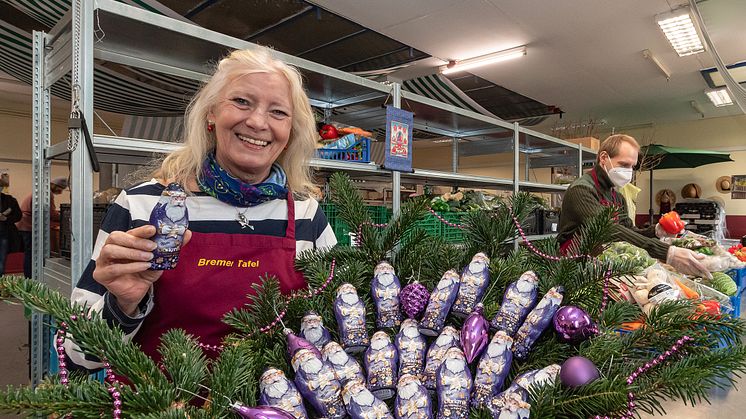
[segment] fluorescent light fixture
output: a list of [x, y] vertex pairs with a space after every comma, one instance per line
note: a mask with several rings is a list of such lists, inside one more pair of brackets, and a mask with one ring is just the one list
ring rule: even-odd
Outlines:
[[706, 90], [705, 92], [708, 97], [713, 104], [717, 107], [728, 106], [734, 104], [726, 88], [722, 88], [720, 89], [714, 89]]
[[666, 80], [670, 80], [671, 76], [671, 73], [659, 59], [654, 55], [650, 49], [646, 49], [642, 51], [643, 58], [650, 60], [659, 70], [665, 76]]
[[656, 21], [672, 46], [678, 55], [681, 57], [700, 53], [705, 51], [704, 45], [689, 12], [689, 8], [683, 7], [669, 13], [661, 14], [656, 16]]
[[510, 49], [462, 60], [449, 63], [448, 65], [441, 68], [441, 74], [448, 74], [467, 70], [495, 63], [521, 57], [526, 55], [526, 46], [521, 46], [516, 48]]

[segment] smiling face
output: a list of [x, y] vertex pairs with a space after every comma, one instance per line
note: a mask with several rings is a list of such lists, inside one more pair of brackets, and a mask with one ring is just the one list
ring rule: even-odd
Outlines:
[[232, 175], [248, 183], [254, 184], [262, 182], [269, 174], [271, 166], [277, 159], [288, 144], [292, 123], [293, 109], [290, 86], [286, 78], [278, 73], [252, 73], [237, 77], [223, 89], [218, 102], [208, 116], [209, 120], [215, 122], [214, 133], [217, 141], [216, 150], [216, 158], [219, 164]]

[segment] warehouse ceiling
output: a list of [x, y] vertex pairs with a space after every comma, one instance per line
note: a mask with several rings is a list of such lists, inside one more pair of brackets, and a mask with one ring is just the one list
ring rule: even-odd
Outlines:
[[[716, 109], [703, 93], [708, 86], [699, 71], [715, 66], [709, 52], [679, 58], [656, 25], [654, 17], [688, 2], [684, 0], [585, 0], [557, 1], [535, 0], [380, 0], [374, 1], [314, 0], [315, 4], [430, 55], [429, 67], [443, 65], [449, 60], [468, 58], [523, 45], [527, 45], [527, 56], [469, 71], [489, 82], [547, 104], [553, 104], [565, 112], [564, 119], [550, 118], [537, 128], [562, 136], [563, 131], [581, 131], [594, 124], [604, 125], [607, 131], [632, 126], [742, 114], [736, 105]], [[746, 60], [746, 0], [705, 0], [698, 3], [706, 28], [724, 62], [728, 65]], [[671, 73], [670, 80], [641, 52], [648, 48]], [[692, 100], [701, 109], [701, 113], [691, 105]]]
[[[280, 51], [345, 71], [383, 80], [389, 73], [406, 68], [430, 57], [427, 53], [395, 40], [308, 2], [293, 0], [270, 1], [262, 0], [127, 0], [123, 2], [182, 20], [244, 40], [272, 47]], [[451, 79], [485, 109], [485, 113], [492, 114], [507, 120], [518, 120], [527, 125], [536, 123], [559, 111], [555, 106], [549, 106], [474, 75], [457, 75]], [[195, 85], [181, 79], [171, 83], [160, 80], [152, 74], [99, 62], [97, 71], [118, 72], [125, 83], [138, 82], [152, 84], [154, 92], [147, 102], [153, 105], [141, 108], [142, 115], [174, 115], [186, 104], [184, 98]], [[27, 34], [34, 30], [48, 30], [69, 8], [69, 2], [54, 0], [11, 0], [0, 4], [2, 20]], [[20, 67], [17, 59], [7, 54], [0, 58], [0, 68], [24, 81], [30, 82], [30, 62]], [[95, 102], [106, 110], [131, 114], [138, 113], [136, 96], [131, 97], [122, 102], [107, 104], [105, 99], [116, 95], [101, 95]], [[57, 86], [54, 92], [59, 96], [68, 97], [62, 90], [65, 86]], [[158, 112], [157, 106], [163, 107], [163, 112]], [[162, 100], [153, 101], [153, 96]], [[106, 87], [97, 85], [98, 90]]]

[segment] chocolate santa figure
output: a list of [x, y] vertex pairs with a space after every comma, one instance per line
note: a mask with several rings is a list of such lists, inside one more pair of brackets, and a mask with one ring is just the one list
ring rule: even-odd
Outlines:
[[299, 335], [309, 341], [320, 350], [331, 340], [330, 333], [326, 327], [324, 326], [322, 317], [313, 311], [309, 311], [301, 320], [300, 333]]
[[472, 407], [487, 407], [491, 399], [499, 393], [510, 370], [513, 357], [511, 349], [513, 342], [512, 338], [502, 331], [498, 331], [493, 337], [486, 350], [482, 355], [478, 364], [474, 381], [474, 389], [472, 394], [471, 403]]
[[388, 262], [380, 262], [375, 268], [373, 278], [371, 282], [371, 292], [377, 311], [376, 322], [377, 328], [391, 328], [398, 327], [401, 322], [401, 316], [399, 295], [401, 290], [401, 285], [399, 280], [394, 271], [394, 269]]
[[336, 294], [336, 298], [334, 302], [334, 311], [338, 326], [340, 340], [343, 347], [348, 353], [353, 354], [365, 351], [369, 344], [369, 340], [366, 328], [366, 312], [364, 303], [360, 299], [354, 286], [348, 283], [344, 283], [338, 288]]
[[530, 408], [531, 406], [519, 394], [506, 391], [502, 393], [497, 397], [493, 399], [489, 409], [492, 413], [494, 419], [529, 419]]
[[342, 396], [345, 407], [351, 419], [393, 419], [387, 405], [373, 394], [365, 385], [363, 381], [359, 380], [352, 380], [344, 385], [342, 392]]
[[453, 347], [458, 347], [460, 344], [460, 339], [459, 332], [454, 328], [450, 326], [446, 326], [438, 337], [431, 345], [427, 352], [426, 358], [426, 362], [423, 374], [423, 384], [429, 391], [434, 392], [436, 389], [436, 373], [443, 361], [448, 350]]
[[463, 352], [459, 347], [454, 347], [449, 349], [443, 362], [438, 369], [436, 376], [438, 403], [438, 419], [452, 418], [453, 419], [468, 419], [469, 415], [469, 400], [472, 388], [472, 379], [470, 370]]
[[419, 325], [417, 321], [413, 319], [407, 319], [402, 322], [400, 330], [395, 339], [395, 344], [398, 351], [399, 359], [399, 376], [406, 374], [412, 374], [418, 376], [422, 374], [424, 368], [426, 349], [426, 344], [425, 337], [419, 333]]
[[397, 386], [397, 394], [395, 402], [395, 415], [397, 419], [432, 419], [432, 411], [431, 400], [427, 390], [416, 376], [408, 374], [403, 374], [399, 379]]
[[260, 389], [260, 404], [279, 408], [289, 413], [296, 419], [306, 419], [308, 416], [306, 411], [300, 394], [293, 383], [287, 379], [283, 372], [275, 368], [269, 368], [261, 376], [259, 385]]
[[514, 356], [518, 359], [524, 359], [528, 356], [530, 349], [543, 332], [552, 322], [553, 317], [559, 308], [563, 298], [564, 287], [557, 286], [550, 289], [539, 302], [533, 310], [529, 313], [524, 322], [515, 334], [513, 348]]
[[437, 336], [443, 328], [445, 320], [458, 293], [460, 280], [458, 273], [454, 270], [450, 270], [445, 272], [433, 291], [430, 296], [429, 302], [422, 319], [420, 327], [420, 331], [423, 335], [430, 336]]
[[348, 381], [356, 379], [365, 380], [361, 367], [355, 358], [348, 355], [341, 346], [340, 344], [334, 341], [329, 341], [324, 347], [322, 351], [322, 357], [323, 361], [331, 365], [340, 384], [344, 386]]
[[393, 397], [395, 393], [395, 387], [397, 380], [397, 375], [398, 355], [395, 347], [388, 335], [382, 331], [378, 331], [371, 338], [370, 346], [366, 351], [364, 359], [367, 372], [367, 380], [368, 388], [378, 397], [384, 401]]
[[307, 349], [299, 349], [293, 357], [291, 362], [296, 374], [294, 380], [297, 388], [300, 393], [318, 415], [330, 419], [340, 419], [346, 417], [346, 411], [341, 400], [341, 386], [335, 375], [331, 366], [325, 363], [311, 351]]
[[459, 290], [452, 309], [453, 314], [459, 317], [465, 317], [471, 314], [477, 303], [481, 302], [488, 287], [490, 282], [489, 271], [489, 259], [486, 254], [480, 252], [474, 255], [469, 265], [464, 268], [460, 278]]
[[512, 283], [508, 286], [504, 295], [502, 304], [496, 315], [491, 322], [491, 328], [504, 331], [510, 336], [514, 336], [524, 320], [537, 301], [538, 283], [538, 278], [533, 271], [527, 271], [520, 276], [518, 280]]
[[153, 253], [150, 270], [165, 270], [174, 269], [178, 263], [183, 237], [189, 225], [188, 212], [186, 204], [186, 193], [179, 183], [170, 183], [163, 191], [159, 200], [153, 209], [150, 215], [149, 223], [156, 228], [156, 232], [152, 239], [157, 246]]

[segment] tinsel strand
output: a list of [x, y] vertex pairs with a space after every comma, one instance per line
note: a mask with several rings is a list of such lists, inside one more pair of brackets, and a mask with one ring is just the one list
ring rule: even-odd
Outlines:
[[[685, 335], [681, 338], [677, 340], [675, 344], [668, 350], [647, 362], [642, 366], [638, 367], [626, 380], [627, 386], [632, 385], [637, 378], [648, 371], [652, 368], [660, 364], [673, 355], [680, 351], [685, 344], [693, 340], [691, 337]], [[627, 411], [618, 418], [621, 419], [630, 419], [634, 418], [634, 411], [636, 407], [635, 401], [635, 395], [629, 391], [628, 396]], [[596, 415], [592, 419], [613, 419], [613, 417]]]

